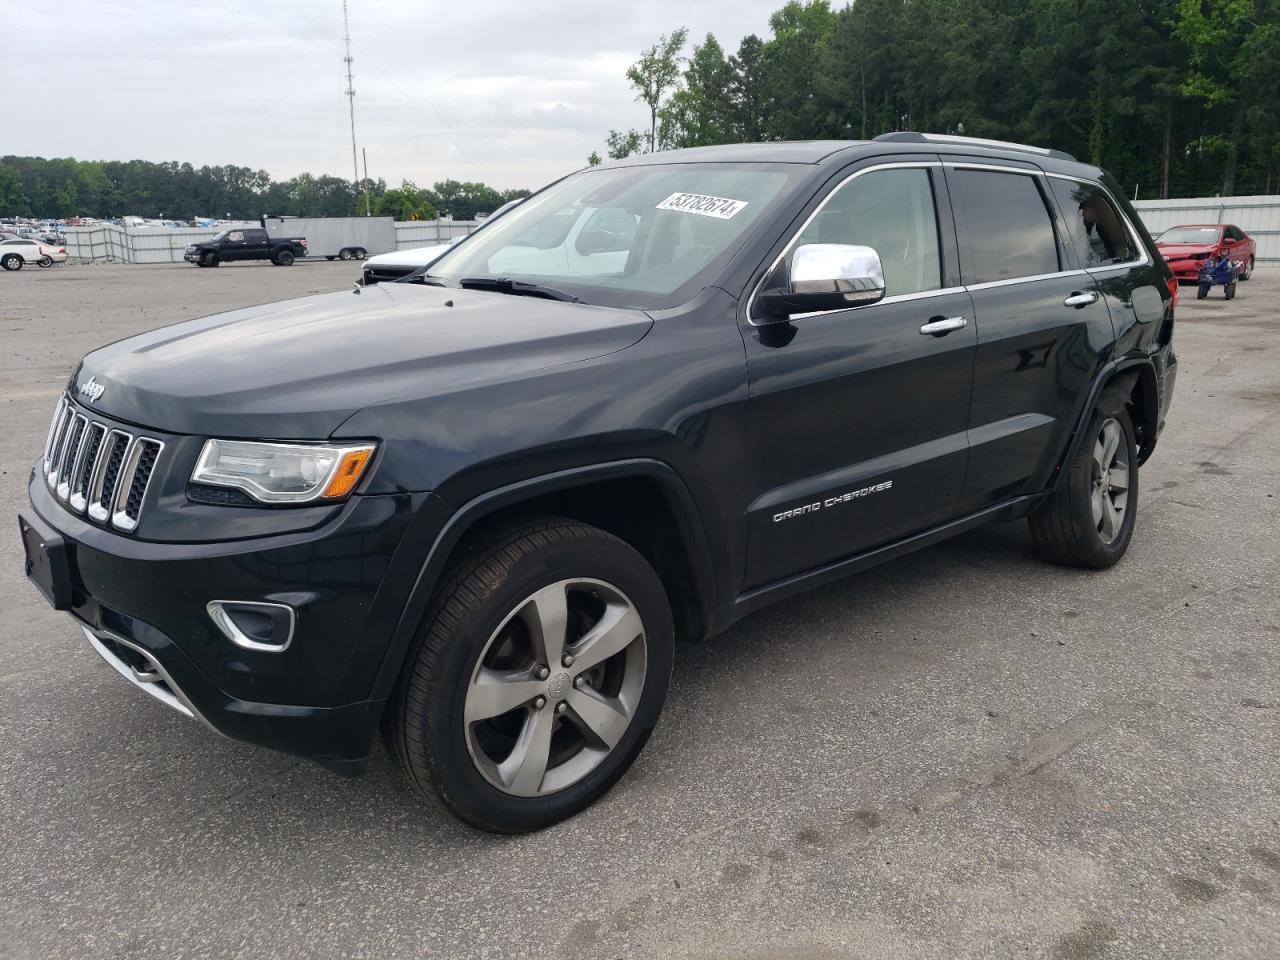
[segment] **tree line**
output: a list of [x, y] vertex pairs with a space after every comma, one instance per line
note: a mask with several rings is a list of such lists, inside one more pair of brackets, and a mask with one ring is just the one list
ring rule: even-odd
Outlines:
[[337, 177], [305, 173], [282, 181], [273, 180], [267, 172], [233, 165], [194, 167], [191, 163], [133, 161], [93, 161], [7, 156], [0, 158], [0, 215], [62, 219], [79, 216], [111, 218], [129, 215], [186, 221], [201, 217], [256, 220], [259, 216], [351, 216], [365, 213], [365, 189], [372, 214], [401, 220], [430, 219], [446, 215], [461, 220], [474, 219], [477, 213], [490, 213], [508, 200], [529, 195], [529, 190], [499, 190], [482, 183], [445, 180], [423, 189], [407, 179], [394, 188], [381, 179], [355, 183]]
[[[647, 110], [648, 128], [610, 131], [604, 150], [610, 159], [659, 149], [766, 140], [867, 139], [888, 131], [912, 130], [1009, 140], [1062, 149], [1110, 171], [1131, 191], [1148, 198], [1280, 192], [1280, 0], [862, 0], [834, 9], [827, 0], [791, 1], [771, 16], [769, 37], [746, 36], [731, 54], [710, 33], [685, 56], [687, 30], [675, 30], [643, 53], [625, 74]], [[598, 151], [587, 162], [602, 162]]]

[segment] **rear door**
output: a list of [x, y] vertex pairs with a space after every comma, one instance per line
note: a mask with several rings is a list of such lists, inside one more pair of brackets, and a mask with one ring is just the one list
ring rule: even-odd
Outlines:
[[244, 231], [245, 240], [242, 259], [256, 259], [264, 255], [268, 251], [270, 240], [266, 229], [251, 229]]
[[970, 452], [960, 508], [967, 512], [1040, 490], [1063, 449], [1097, 369], [1113, 348], [1114, 334], [1106, 303], [1094, 278], [1078, 265], [1052, 202], [1046, 175], [1031, 164], [948, 161], [945, 168], [959, 230], [961, 271], [976, 314], [977, 342], [968, 430]]
[[[796, 316], [788, 323], [757, 326], [743, 319], [751, 394], [746, 441], [756, 492], [748, 507], [747, 588], [758, 586], [885, 544], [953, 517], [964, 473], [967, 422], [975, 337], [969, 296], [959, 285], [954, 229], [939, 161], [921, 161], [918, 155], [908, 162], [867, 162], [835, 181], [777, 257], [787, 265], [797, 245], [813, 243], [861, 244], [875, 248], [882, 261], [887, 295], [876, 304]], [[922, 325], [951, 318], [956, 327], [942, 337], [921, 332]]]

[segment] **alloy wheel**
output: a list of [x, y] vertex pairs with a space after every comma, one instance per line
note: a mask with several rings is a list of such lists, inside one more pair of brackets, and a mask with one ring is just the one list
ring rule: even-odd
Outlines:
[[562, 790], [585, 778], [613, 751], [628, 730], [643, 693], [648, 659], [643, 624], [634, 604], [617, 588], [603, 581], [583, 578], [557, 581], [538, 590], [514, 607], [490, 637], [470, 677], [464, 704], [465, 736], [469, 753], [479, 772], [494, 787], [514, 796], [536, 797]]
[[1092, 480], [1091, 497], [1092, 519], [1103, 543], [1110, 544], [1121, 534], [1128, 502], [1130, 481], [1127, 443], [1122, 426], [1116, 418], [1107, 418], [1102, 424], [1095, 441], [1092, 460]]

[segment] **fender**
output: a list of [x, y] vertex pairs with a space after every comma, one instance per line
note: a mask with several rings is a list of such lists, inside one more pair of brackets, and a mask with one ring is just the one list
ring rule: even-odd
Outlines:
[[1051, 491], [1060, 489], [1066, 478], [1065, 466], [1078, 451], [1090, 419], [1104, 390], [1120, 376], [1134, 371], [1144, 391], [1143, 445], [1139, 453], [1139, 466], [1148, 459], [1155, 445], [1159, 413], [1158, 386], [1159, 379], [1153, 362], [1148, 355], [1123, 357], [1108, 362], [1100, 369], [1091, 386], [1090, 391], [1063, 454], [1055, 468], [1054, 478], [1050, 486]]
[[581, 466], [524, 480], [484, 493], [453, 510], [435, 537], [422, 564], [386, 650], [368, 698], [381, 700], [390, 696], [404, 660], [451, 553], [468, 530], [486, 516], [503, 507], [542, 495], [609, 479], [646, 476], [658, 481], [667, 495], [694, 572], [694, 587], [701, 601], [704, 630], [710, 635], [714, 613], [720, 605], [710, 545], [693, 497], [675, 469], [663, 461], [639, 458]]

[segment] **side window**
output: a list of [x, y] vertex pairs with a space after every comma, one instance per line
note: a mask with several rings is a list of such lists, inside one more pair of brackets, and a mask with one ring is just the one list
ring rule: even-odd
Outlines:
[[227, 239], [230, 242], [240, 242], [244, 240], [244, 233], [241, 231], [234, 231], [228, 234]]
[[1066, 222], [1067, 230], [1078, 258], [1086, 268], [1126, 262], [1137, 258], [1131, 239], [1122, 219], [1103, 191], [1091, 184], [1051, 177], [1049, 180]]
[[792, 246], [819, 243], [864, 245], [876, 250], [882, 262], [887, 297], [941, 289], [941, 268], [938, 227], [931, 178], [927, 168], [880, 169], [857, 177], [832, 194], [817, 216], [804, 228]]
[[949, 171], [952, 194], [967, 227], [961, 257], [966, 283], [973, 284], [1053, 273], [1060, 269], [1057, 242], [1050, 213], [1034, 176], [1025, 174], [961, 169]]

